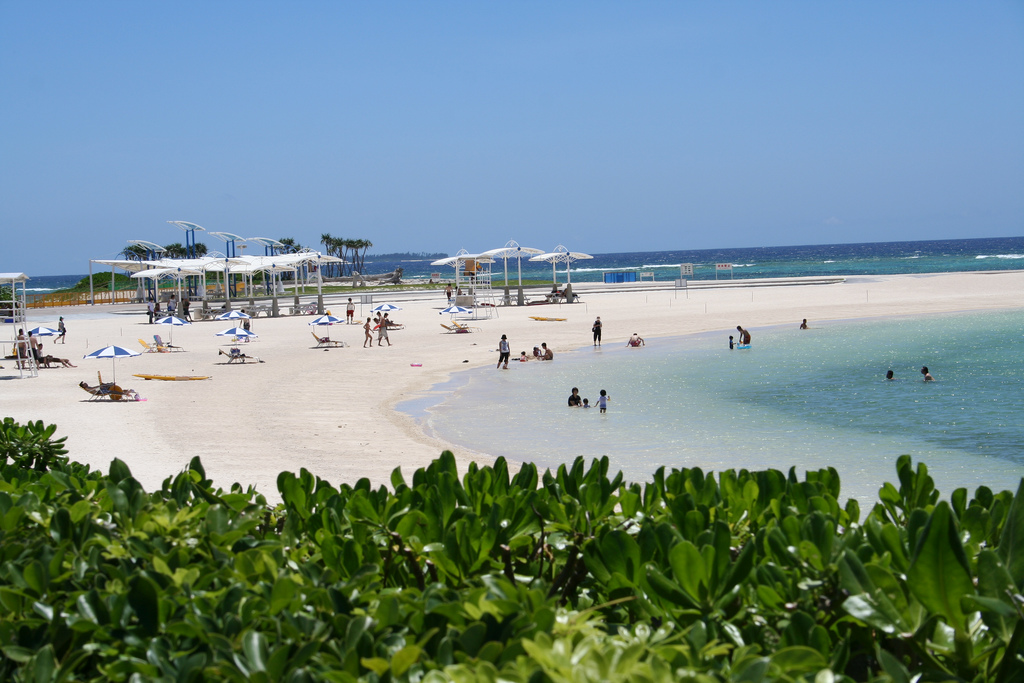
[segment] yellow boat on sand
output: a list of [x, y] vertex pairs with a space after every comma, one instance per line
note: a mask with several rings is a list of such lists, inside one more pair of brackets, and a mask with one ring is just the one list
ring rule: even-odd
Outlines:
[[566, 321], [568, 318], [545, 317], [535, 316], [528, 316], [532, 319], [539, 321]]

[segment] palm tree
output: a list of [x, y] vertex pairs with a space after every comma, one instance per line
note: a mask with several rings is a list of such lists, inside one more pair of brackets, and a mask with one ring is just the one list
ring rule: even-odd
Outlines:
[[173, 243], [164, 246], [165, 251], [163, 255], [166, 258], [186, 258], [186, 248], [180, 243]]
[[367, 250], [373, 246], [372, 241], [368, 240], [360, 240], [360, 248], [363, 250], [359, 258], [360, 267], [362, 268], [365, 258]]
[[194, 247], [195, 255], [197, 258], [206, 256], [208, 252], [207, 244], [203, 243], [195, 243]]
[[299, 252], [303, 247], [292, 238], [282, 238], [278, 240], [284, 247], [282, 251], [287, 254], [291, 254]]

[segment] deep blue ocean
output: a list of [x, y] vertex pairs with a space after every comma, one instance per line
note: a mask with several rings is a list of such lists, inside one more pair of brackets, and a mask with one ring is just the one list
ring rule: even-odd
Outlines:
[[[732, 279], [841, 275], [906, 274], [984, 270], [1012, 270], [1024, 268], [1024, 237], [947, 240], [822, 245], [593, 254], [593, 259], [574, 262], [571, 268], [571, 280], [578, 282], [601, 282], [605, 272], [626, 271], [654, 272], [656, 280], [672, 281], [679, 278], [679, 264], [694, 263], [693, 280], [716, 280], [715, 263], [733, 263]], [[367, 273], [384, 273], [402, 267], [406, 279], [427, 279], [434, 271], [450, 278], [452, 269], [432, 266], [430, 259], [410, 260], [378, 260], [369, 254], [364, 265]], [[28, 292], [41, 293], [72, 286], [87, 274], [52, 276], [34, 276], [28, 283]], [[551, 280], [551, 264], [524, 261], [522, 265], [523, 278], [531, 280]], [[502, 282], [505, 264], [500, 261], [492, 266], [492, 280], [496, 285]], [[515, 281], [518, 265], [512, 259], [508, 264], [509, 278]], [[559, 281], [564, 281], [565, 266], [559, 265]], [[501, 245], [484, 245], [481, 252]], [[554, 248], [548, 245], [533, 245], [539, 248]], [[727, 272], [718, 276], [728, 278]]]
[[[571, 280], [577, 282], [602, 282], [604, 272], [623, 271], [654, 272], [656, 280], [672, 281], [679, 278], [679, 264], [694, 263], [694, 275], [691, 280], [716, 280], [715, 263], [733, 263], [732, 279], [839, 275], [906, 274], [984, 270], [1011, 270], [1024, 268], [1024, 237], [1000, 238], [771, 247], [593, 254], [593, 259], [574, 262], [571, 268]], [[428, 278], [433, 271], [449, 277], [452, 270], [431, 266], [429, 260], [407, 261], [373, 261], [372, 255], [367, 257], [366, 270], [373, 273], [388, 272], [399, 266], [404, 269], [404, 276]], [[524, 261], [522, 265], [524, 279], [551, 280], [551, 264]], [[501, 284], [505, 265], [500, 261], [492, 265], [492, 283]], [[515, 281], [517, 264], [513, 259], [508, 264], [509, 278]], [[564, 281], [564, 265], [559, 265], [559, 280]], [[484, 251], [502, 245], [485, 245], [479, 251]], [[550, 245], [523, 245], [549, 249]], [[585, 244], [569, 248], [585, 250]], [[718, 277], [729, 277], [726, 272]]]

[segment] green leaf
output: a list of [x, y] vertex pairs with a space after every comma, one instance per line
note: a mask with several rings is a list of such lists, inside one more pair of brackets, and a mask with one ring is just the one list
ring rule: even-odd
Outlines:
[[812, 648], [804, 646], [791, 646], [776, 651], [770, 658], [772, 663], [788, 674], [799, 674], [815, 672], [828, 666], [828, 661], [821, 653]]
[[56, 660], [52, 644], [48, 644], [36, 654], [32, 672], [36, 683], [50, 683], [53, 679], [54, 674], [56, 667]]
[[247, 660], [248, 666], [250, 672], [265, 672], [267, 660], [267, 642], [265, 637], [261, 632], [253, 630], [249, 630], [242, 636], [242, 648]]
[[1015, 495], [1002, 530], [999, 542], [998, 551], [1004, 565], [1011, 576], [1015, 578], [1018, 590], [1024, 590], [1024, 478], [1022, 478]]
[[141, 628], [147, 635], [152, 636], [158, 632], [160, 621], [158, 591], [156, 584], [145, 575], [136, 575], [131, 581], [128, 596], [128, 601], [139, 620]]
[[391, 663], [391, 670], [396, 677], [401, 676], [419, 659], [421, 652], [421, 648], [414, 645], [408, 645], [400, 650], [392, 656]]
[[966, 615], [961, 606], [961, 598], [976, 595], [967, 559], [955, 527], [948, 502], [942, 501], [936, 505], [920, 535], [907, 575], [907, 583], [914, 596], [932, 613], [942, 616], [950, 626], [961, 631], [966, 630]]
[[270, 603], [270, 611], [271, 615], [276, 615], [289, 606], [295, 597], [297, 590], [297, 586], [295, 582], [289, 578], [280, 578], [274, 583], [271, 594]]

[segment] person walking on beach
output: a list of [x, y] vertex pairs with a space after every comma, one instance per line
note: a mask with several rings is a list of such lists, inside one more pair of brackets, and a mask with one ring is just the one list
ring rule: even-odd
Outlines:
[[447, 299], [448, 304], [450, 305], [452, 301], [452, 289], [450, 285], [447, 285], [444, 291], [445, 291], [445, 295]]
[[388, 346], [391, 346], [388, 334], [388, 321], [385, 313], [385, 317], [380, 319], [377, 327], [378, 331], [378, 346], [381, 346], [383, 341], [387, 341]]
[[167, 303], [167, 310], [168, 316], [172, 317], [175, 315], [176, 305], [176, 300], [175, 295], [171, 295], [171, 296]]
[[364, 326], [363, 324], [364, 334], [364, 349], [368, 345], [372, 348], [373, 342], [373, 338], [371, 324], [371, 318], [367, 317]]
[[750, 333], [741, 326], [737, 326], [737, 330], [739, 331], [739, 345], [751, 345], [751, 337]]
[[601, 346], [602, 327], [602, 323], [599, 315], [594, 322], [592, 327], [593, 337], [593, 346]]
[[66, 328], [63, 317], [60, 317], [58, 324], [58, 336], [54, 343], [58, 341], [63, 344], [66, 344]]
[[931, 375], [927, 366], [923, 366], [920, 371], [923, 376], [923, 381], [927, 382], [934, 381], [934, 377]]
[[149, 319], [149, 324], [153, 324], [154, 320], [155, 312], [155, 306], [151, 297], [147, 304], [148, 313]]
[[349, 297], [346, 306], [346, 324], [354, 324], [354, 316], [355, 308], [354, 303], [351, 297]]
[[597, 404], [602, 414], [606, 412], [607, 408], [607, 404], [611, 397], [607, 394], [606, 390], [602, 389], [600, 392]]
[[190, 299], [186, 296], [182, 301], [182, 319], [188, 322], [192, 321], [190, 314]]
[[502, 364], [504, 364], [504, 369], [508, 369], [508, 363], [510, 356], [510, 345], [505, 334], [502, 334], [500, 340], [498, 349], [499, 355], [497, 368], [502, 368]]

